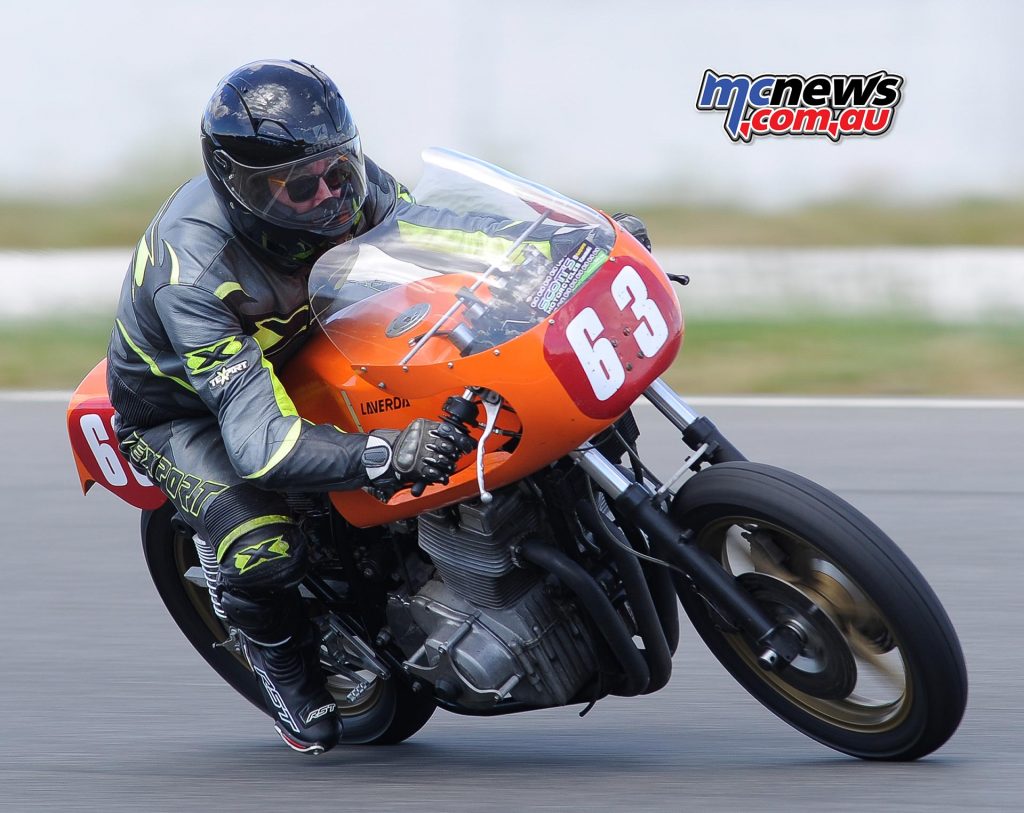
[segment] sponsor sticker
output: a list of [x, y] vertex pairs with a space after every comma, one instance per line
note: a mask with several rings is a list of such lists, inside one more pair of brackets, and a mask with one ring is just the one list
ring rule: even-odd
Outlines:
[[607, 257], [607, 253], [588, 241], [583, 241], [575, 250], [552, 266], [531, 297], [529, 304], [547, 314], [551, 313], [567, 301], [573, 292], [594, 273]]

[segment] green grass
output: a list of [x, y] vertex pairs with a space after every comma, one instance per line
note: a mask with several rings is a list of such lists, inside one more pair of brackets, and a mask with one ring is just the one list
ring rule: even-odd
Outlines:
[[882, 317], [864, 318], [791, 317], [782, 319], [732, 321], [689, 319], [683, 349], [668, 375], [670, 383], [688, 393], [724, 393], [850, 394], [908, 396], [1024, 396], [1024, 326], [1017, 324], [985, 324], [945, 325], [913, 318]]
[[732, 207], [704, 207], [673, 205], [636, 208], [636, 213], [646, 221], [655, 246], [762, 246], [777, 247], [910, 245], [915, 246], [948, 245], [1024, 245], [1024, 201], [992, 200], [959, 200], [926, 205], [895, 206], [860, 200], [840, 200], [805, 207], [774, 212], [758, 212]]
[[10, 389], [73, 389], [105, 354], [113, 319], [112, 315], [108, 317], [77, 317], [64, 321], [15, 320], [0, 324], [0, 387]]
[[[832, 318], [796, 316], [773, 320], [727, 320], [690, 318], [683, 350], [666, 379], [685, 394], [749, 394], [753, 393], [1024, 397], [1024, 326], [1012, 324], [943, 325], [912, 318]], [[12, 322], [0, 328], [0, 388], [73, 388], [105, 353], [112, 319], [97, 317], [65, 322]]]
[[162, 151], [158, 161], [143, 155], [126, 158], [122, 170], [105, 183], [96, 187], [85, 198], [72, 189], [67, 196], [48, 194], [39, 199], [0, 198], [0, 249], [55, 249], [89, 247], [119, 247], [134, 246], [158, 209], [175, 188], [202, 170], [197, 155], [170, 149]]
[[165, 198], [141, 195], [122, 199], [85, 202], [48, 203], [34, 202], [0, 201], [0, 249], [64, 249], [88, 247], [117, 247], [134, 246]]
[[[858, 246], [881, 245], [1024, 245], [1024, 201], [972, 200], [939, 203], [928, 206], [888, 206], [867, 201], [847, 200], [776, 212], [756, 212], [738, 208], [673, 205], [633, 208], [646, 220], [656, 247], [687, 246]], [[165, 198], [177, 184], [169, 182], [158, 189], [131, 192], [90, 201], [46, 202], [0, 200], [0, 248], [31, 249], [134, 245]], [[605, 207], [610, 212], [622, 207], [612, 203]]]

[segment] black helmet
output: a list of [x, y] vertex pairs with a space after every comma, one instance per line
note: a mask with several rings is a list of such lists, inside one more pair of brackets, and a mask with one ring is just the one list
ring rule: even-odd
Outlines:
[[367, 195], [366, 173], [358, 133], [350, 113], [335, 84], [315, 66], [294, 61], [255, 61], [237, 69], [221, 80], [204, 113], [201, 128], [204, 165], [219, 202], [235, 229], [257, 244], [286, 260], [309, 262], [353, 228]]

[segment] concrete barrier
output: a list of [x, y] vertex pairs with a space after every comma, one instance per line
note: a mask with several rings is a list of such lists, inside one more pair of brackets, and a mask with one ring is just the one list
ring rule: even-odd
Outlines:
[[[692, 284], [679, 292], [688, 315], [777, 315], [792, 311], [822, 313], [912, 313], [946, 321], [1021, 318], [1024, 314], [1024, 249], [953, 247], [921, 249], [884, 247], [863, 249], [674, 249], [655, 252], [667, 272], [689, 274]], [[0, 252], [0, 315], [25, 316], [113, 312], [131, 255], [131, 248], [35, 252]]]
[[791, 311], [827, 313], [912, 313], [944, 321], [968, 321], [998, 318], [1019, 319], [1024, 315], [1024, 249], [959, 247], [929, 248], [880, 247], [861, 249], [767, 249], [671, 251], [660, 257], [667, 271], [690, 274], [691, 284], [680, 294], [686, 310], [691, 313], [773, 315]]
[[0, 297], [0, 314], [6, 316], [29, 317], [46, 315], [61, 318], [84, 312], [113, 314], [132, 253], [132, 249], [99, 249], [91, 250], [20, 252], [0, 252], [0, 283], [3, 293]]

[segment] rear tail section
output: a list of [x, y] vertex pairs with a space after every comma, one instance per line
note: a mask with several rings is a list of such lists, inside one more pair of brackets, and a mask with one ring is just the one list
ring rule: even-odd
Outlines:
[[114, 411], [109, 399], [106, 387], [106, 360], [104, 359], [88, 374], [73, 394], [68, 407], [67, 422], [70, 441], [83, 492], [87, 493], [94, 483], [99, 484], [133, 506], [145, 510], [153, 510], [165, 502], [167, 498], [150, 480], [130, 466], [119, 450], [112, 422]]

